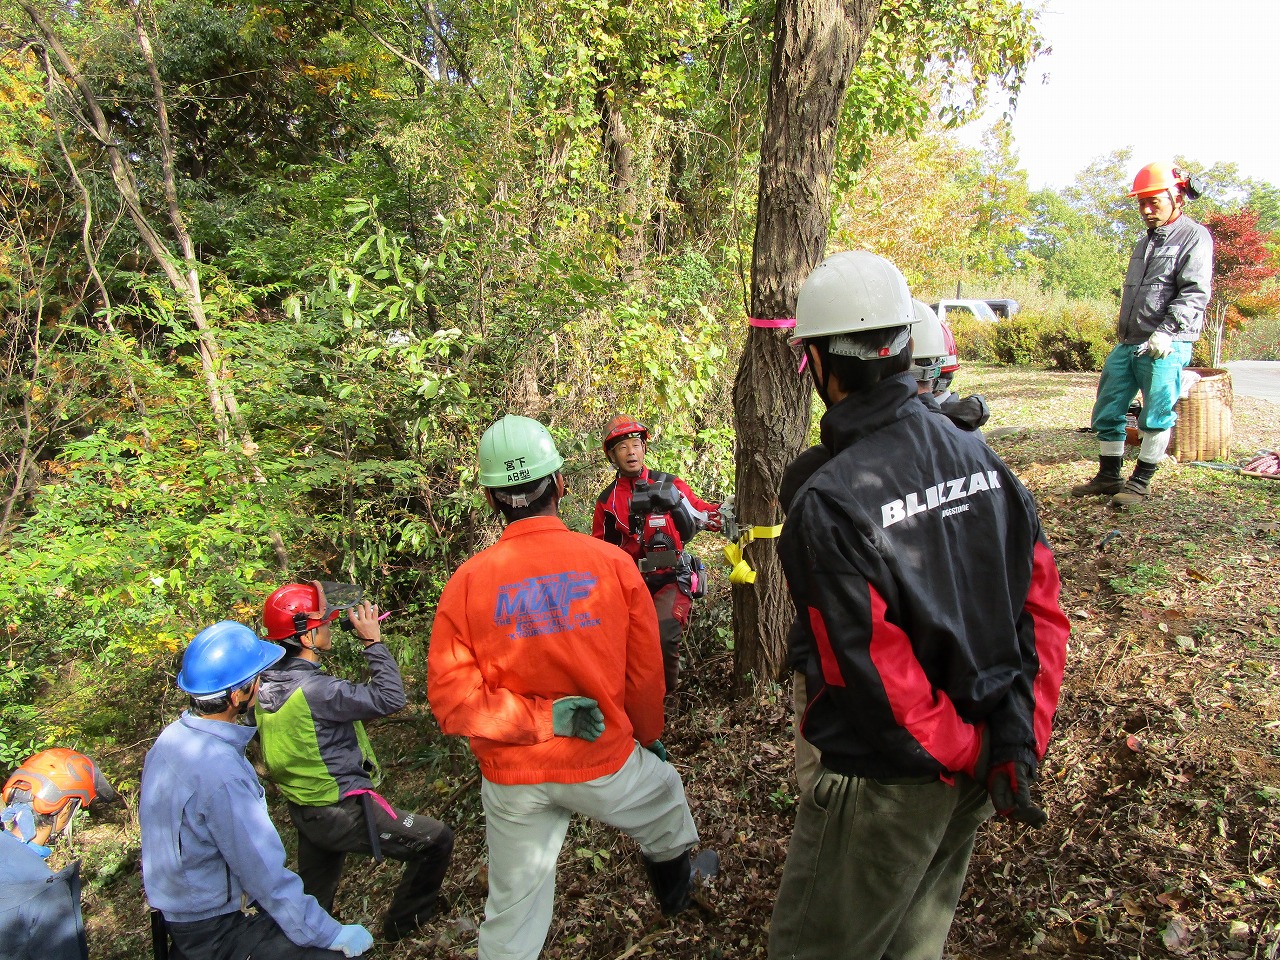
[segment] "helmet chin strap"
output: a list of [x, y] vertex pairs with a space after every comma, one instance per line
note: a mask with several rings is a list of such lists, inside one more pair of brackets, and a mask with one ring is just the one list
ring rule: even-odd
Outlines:
[[[810, 362], [808, 366], [810, 377], [814, 384], [815, 389], [825, 406], [830, 407], [831, 402], [827, 386], [829, 375], [828, 352], [825, 348], [825, 342], [814, 344], [822, 370], [821, 380], [817, 370], [818, 364]], [[806, 343], [806, 355], [808, 345]]]

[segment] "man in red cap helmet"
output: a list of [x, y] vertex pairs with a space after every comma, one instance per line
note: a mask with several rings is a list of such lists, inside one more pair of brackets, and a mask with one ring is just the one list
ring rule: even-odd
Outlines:
[[649, 430], [639, 419], [624, 414], [610, 418], [602, 433], [602, 449], [617, 472], [614, 480], [597, 497], [591, 535], [623, 548], [638, 563], [658, 614], [667, 694], [674, 692], [678, 678], [681, 640], [689, 621], [693, 599], [703, 595], [705, 574], [701, 562], [682, 548], [700, 529], [721, 530], [721, 504], [710, 504], [697, 497], [684, 481], [673, 475], [648, 469], [645, 464]]
[[34, 754], [11, 774], [0, 793], [4, 830], [0, 832], [0, 867], [5, 879], [0, 885], [0, 956], [49, 960], [84, 960], [88, 956], [79, 900], [79, 862], [74, 862], [56, 874], [45, 865], [52, 844], [65, 833], [78, 809], [116, 800], [117, 795], [90, 758], [69, 748], [57, 747]]
[[[1149, 494], [1151, 481], [1165, 453], [1176, 417], [1173, 407], [1181, 392], [1181, 371], [1190, 361], [1194, 342], [1199, 338], [1210, 293], [1213, 267], [1213, 240], [1205, 227], [1183, 214], [1184, 198], [1196, 198], [1200, 193], [1181, 170], [1168, 163], [1151, 163], [1139, 170], [1128, 196], [1135, 198], [1147, 231], [1134, 248], [1125, 278], [1118, 324], [1119, 342], [1104, 364], [1092, 415], [1092, 427], [1099, 439], [1099, 469], [1095, 478], [1071, 488], [1072, 496], [1108, 495], [1113, 507], [1128, 507], [1142, 502]], [[1144, 399], [1139, 425], [1141, 445], [1135, 470], [1127, 481], [1122, 475], [1126, 413], [1139, 391]]]
[[[320, 582], [287, 584], [274, 592], [264, 604], [263, 621], [268, 640], [285, 647], [286, 657], [264, 673], [255, 712], [268, 773], [284, 795], [298, 835], [298, 872], [305, 890], [330, 912], [348, 853], [368, 854], [380, 861], [383, 855], [405, 863], [402, 880], [383, 920], [382, 939], [395, 943], [411, 934], [440, 912], [443, 902], [439, 890], [451, 858], [454, 832], [447, 825], [424, 815], [394, 808], [374, 790], [382, 775], [362, 722], [392, 714], [406, 706], [406, 697], [397, 661], [381, 639], [378, 606], [367, 601], [358, 602], [360, 589], [343, 584], [349, 596], [337, 596], [338, 585], [330, 584], [330, 599]], [[369, 672], [368, 683], [355, 683], [332, 676], [323, 669], [322, 657], [332, 649], [335, 622], [343, 613], [361, 645]]]

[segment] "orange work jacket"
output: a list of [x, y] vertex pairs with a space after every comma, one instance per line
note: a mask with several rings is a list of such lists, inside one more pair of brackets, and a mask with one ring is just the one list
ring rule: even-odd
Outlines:
[[[662, 735], [664, 684], [662, 657], [654, 603], [631, 557], [618, 547], [569, 530], [558, 517], [542, 516], [510, 522], [497, 543], [464, 563], [447, 582], [438, 606], [428, 653], [428, 699], [443, 732], [468, 737], [484, 777], [497, 784], [579, 783], [617, 772], [638, 742], [646, 746]], [[594, 698], [604, 713], [606, 732], [594, 742], [552, 734], [552, 702], [573, 695]]]

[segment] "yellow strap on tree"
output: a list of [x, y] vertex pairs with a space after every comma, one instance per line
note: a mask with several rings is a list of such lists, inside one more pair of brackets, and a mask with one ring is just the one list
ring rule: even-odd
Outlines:
[[745, 559], [744, 554], [745, 549], [753, 540], [777, 538], [782, 530], [782, 524], [771, 526], [753, 526], [744, 530], [736, 542], [726, 544], [723, 549], [727, 561], [732, 568], [729, 579], [732, 584], [754, 584], [757, 574]]

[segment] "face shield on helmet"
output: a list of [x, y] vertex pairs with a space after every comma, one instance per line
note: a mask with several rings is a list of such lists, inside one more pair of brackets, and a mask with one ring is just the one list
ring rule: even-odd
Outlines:
[[41, 822], [49, 825], [54, 835], [67, 827], [77, 810], [116, 800], [118, 796], [95, 763], [87, 756], [71, 749], [56, 747], [38, 753], [30, 757], [9, 776], [0, 792], [1, 817], [5, 827], [14, 826], [23, 842], [31, 843], [36, 839]]
[[34, 754], [10, 775], [0, 792], [0, 799], [6, 805], [14, 801], [30, 803], [34, 812], [44, 815], [57, 814], [68, 802], [77, 801], [80, 807], [87, 807], [97, 802], [110, 803], [118, 796], [92, 759], [83, 754], [68, 748], [56, 747]]
[[289, 641], [337, 619], [346, 610], [360, 602], [363, 592], [359, 586], [352, 584], [323, 582], [319, 589], [312, 583], [286, 584], [272, 593], [264, 603], [262, 623], [269, 641]]

